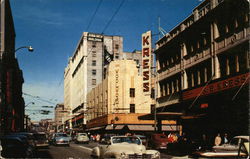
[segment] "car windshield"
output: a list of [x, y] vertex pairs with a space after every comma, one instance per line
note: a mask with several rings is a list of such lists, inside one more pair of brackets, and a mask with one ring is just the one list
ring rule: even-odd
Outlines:
[[128, 143], [132, 143], [140, 145], [141, 143], [140, 139], [136, 137], [114, 137], [113, 136], [112, 141], [114, 144], [120, 143], [124, 143], [124, 142]]
[[82, 134], [77, 134], [80, 136], [86, 136], [88, 135], [84, 133]]

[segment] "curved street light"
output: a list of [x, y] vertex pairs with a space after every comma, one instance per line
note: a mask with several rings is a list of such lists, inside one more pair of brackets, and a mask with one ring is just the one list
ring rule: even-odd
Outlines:
[[23, 46], [18, 48], [14, 51], [16, 52], [21, 49], [23, 48], [27, 48], [29, 52], [33, 52], [35, 50], [31, 47], [33, 46]]

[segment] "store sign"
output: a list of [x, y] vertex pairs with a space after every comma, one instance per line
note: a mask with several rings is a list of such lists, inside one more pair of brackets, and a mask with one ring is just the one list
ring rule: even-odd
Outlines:
[[88, 33], [87, 39], [90, 41], [94, 41], [101, 42], [103, 41], [103, 35], [97, 34]]
[[151, 35], [151, 31], [145, 32], [147, 33], [142, 34], [142, 66], [143, 84], [143, 92], [147, 94], [150, 94], [150, 90], [151, 90], [150, 86], [151, 76], [151, 61], [152, 48]]
[[201, 96], [203, 96], [219, 92], [225, 90], [230, 89], [236, 87], [238, 87], [244, 84], [248, 84], [249, 82], [249, 77], [250, 73], [246, 73], [246, 74], [239, 75], [231, 78], [210, 84], [206, 86], [206, 88], [200, 87], [189, 91], [183, 92], [182, 96], [183, 100], [191, 99], [196, 97], [201, 93], [200, 97]]

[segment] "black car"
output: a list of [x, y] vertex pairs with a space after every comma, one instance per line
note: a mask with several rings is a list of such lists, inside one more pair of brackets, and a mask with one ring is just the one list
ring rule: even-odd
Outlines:
[[34, 150], [32, 146], [28, 143], [28, 141], [27, 137], [19, 135], [20, 136], [9, 135], [7, 135], [0, 138], [1, 139], [2, 151], [1, 153], [2, 157], [9, 158], [26, 158], [35, 157]]

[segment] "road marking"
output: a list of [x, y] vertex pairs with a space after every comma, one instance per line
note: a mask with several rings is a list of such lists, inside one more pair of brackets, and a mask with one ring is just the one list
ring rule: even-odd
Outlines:
[[87, 150], [92, 151], [92, 149], [87, 147], [82, 146], [78, 146], [80, 147]]

